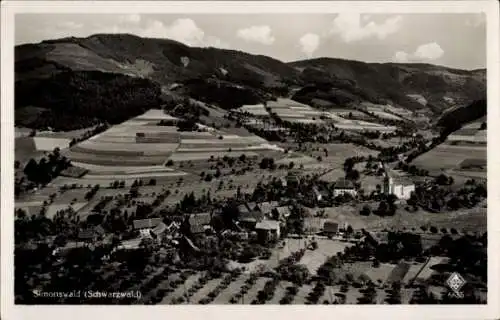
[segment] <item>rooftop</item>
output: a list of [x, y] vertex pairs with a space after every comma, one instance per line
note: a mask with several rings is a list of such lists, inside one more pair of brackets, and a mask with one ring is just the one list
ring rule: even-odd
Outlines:
[[264, 218], [264, 214], [261, 212], [257, 211], [253, 211], [251, 212], [247, 212], [241, 213], [240, 211], [240, 214], [238, 218], [239, 221], [256, 222], [260, 221]]
[[189, 222], [191, 226], [196, 225], [209, 225], [211, 221], [211, 217], [210, 213], [201, 213], [197, 214], [193, 214], [189, 215]]
[[133, 239], [122, 241], [118, 247], [118, 248], [123, 249], [136, 249], [140, 246], [142, 239], [138, 238], [139, 239]]
[[283, 206], [275, 208], [278, 213], [280, 217], [286, 217], [290, 215], [291, 214], [289, 206]]
[[257, 206], [256, 202], [248, 202], [246, 205], [248, 209], [248, 210], [252, 211], [256, 209], [257, 207]]
[[257, 204], [258, 209], [263, 213], [266, 214], [272, 212], [273, 209], [278, 206], [278, 202], [276, 201], [272, 201], [270, 202], [265, 202]]
[[78, 238], [81, 239], [92, 239], [99, 236], [103, 235], [106, 233], [103, 227], [99, 225], [98, 226], [85, 229], [80, 231], [78, 235]]
[[134, 220], [133, 223], [134, 229], [138, 229], [153, 228], [160, 224], [162, 221], [162, 219], [160, 218], [151, 218], [149, 219], [144, 219]]
[[337, 222], [329, 221], [328, 220], [324, 222], [323, 226], [323, 230], [329, 232], [337, 232], [339, 226]]
[[167, 226], [162, 222], [156, 226], [152, 231], [154, 234], [158, 235], [163, 233], [167, 230]]
[[241, 213], [247, 213], [249, 212], [249, 208], [246, 205], [242, 204], [238, 206], [238, 211]]
[[258, 223], [257, 224], [255, 228], [257, 229], [264, 230], [278, 230], [279, 228], [279, 222], [274, 220], [264, 220]]
[[354, 185], [352, 181], [342, 178], [341, 178], [337, 180], [334, 185], [334, 189], [354, 189]]
[[318, 231], [322, 228], [324, 221], [324, 219], [317, 217], [312, 217], [304, 219], [304, 229], [308, 231]]

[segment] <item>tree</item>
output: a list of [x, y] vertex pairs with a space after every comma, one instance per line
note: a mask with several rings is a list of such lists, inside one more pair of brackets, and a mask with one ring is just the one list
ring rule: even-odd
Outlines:
[[370, 207], [368, 205], [364, 205], [360, 213], [362, 215], [366, 216], [370, 215], [371, 211]]
[[388, 213], [389, 207], [386, 201], [381, 201], [379, 204], [377, 211], [378, 214], [382, 216], [386, 215]]
[[357, 181], [359, 179], [360, 175], [358, 171], [354, 169], [355, 170], [352, 170], [346, 173], [346, 179], [353, 180], [353, 181]]
[[449, 181], [447, 176], [443, 174], [441, 174], [435, 179], [435, 183], [439, 185], [448, 185], [448, 181]]

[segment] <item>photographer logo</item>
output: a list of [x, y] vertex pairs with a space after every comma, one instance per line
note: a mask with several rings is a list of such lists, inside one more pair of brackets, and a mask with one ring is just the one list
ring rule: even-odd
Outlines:
[[455, 297], [459, 298], [463, 297], [463, 293], [459, 290], [465, 285], [466, 282], [464, 278], [458, 273], [454, 272], [456, 273], [451, 274], [449, 278], [448, 278], [446, 282], [448, 286], [448, 287], [453, 291], [449, 294], [454, 296]]

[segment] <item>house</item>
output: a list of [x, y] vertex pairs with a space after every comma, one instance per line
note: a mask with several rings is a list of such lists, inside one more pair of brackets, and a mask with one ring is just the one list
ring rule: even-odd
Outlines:
[[142, 239], [141, 238], [137, 238], [135, 239], [131, 239], [122, 241], [113, 251], [118, 250], [135, 250], [140, 248], [140, 244], [142, 243]]
[[93, 242], [97, 241], [97, 240], [102, 238], [105, 234], [106, 233], [103, 227], [99, 225], [99, 226], [94, 227], [86, 229], [80, 231], [78, 235], [78, 239], [82, 241]]
[[388, 244], [389, 242], [389, 236], [387, 232], [375, 232], [363, 230], [362, 231], [365, 237], [366, 242], [376, 247], [382, 244]]
[[387, 195], [391, 194], [395, 195], [398, 199], [407, 200], [411, 197], [411, 193], [415, 191], [415, 183], [407, 178], [402, 177], [398, 177], [389, 173], [390, 172], [386, 171], [383, 184], [383, 192]]
[[256, 202], [250, 202], [246, 203], [246, 205], [247, 209], [251, 212], [252, 211], [258, 210]]
[[156, 227], [151, 230], [152, 233], [157, 236], [161, 236], [161, 235], [165, 234], [168, 229], [167, 225], [165, 223], [161, 222], [161, 223], [156, 226]]
[[323, 233], [328, 236], [332, 236], [337, 235], [338, 231], [339, 231], [339, 227], [338, 223], [328, 220], [324, 222], [323, 227]]
[[190, 232], [193, 234], [200, 234], [205, 232], [210, 229], [211, 218], [211, 214], [209, 213], [200, 213], [196, 214], [190, 214], [188, 219], [190, 228]]
[[256, 224], [255, 229], [257, 233], [257, 236], [260, 242], [274, 241], [279, 239], [280, 237], [280, 225], [278, 221], [272, 220], [264, 220]]
[[298, 186], [300, 182], [299, 176], [300, 174], [301, 173], [295, 170], [293, 172], [289, 172], [289, 173], [286, 177], [287, 186]]
[[264, 215], [262, 212], [258, 211], [250, 211], [252, 212], [240, 213], [240, 214], [238, 218], [238, 225], [244, 228], [247, 228], [251, 229], [255, 228], [256, 224], [264, 219]]
[[250, 212], [252, 210], [248, 210], [250, 209], [244, 204], [242, 204], [238, 206], [238, 212], [241, 214], [246, 214]]
[[312, 189], [312, 191], [315, 201], [321, 201], [323, 200], [323, 196], [316, 186], [315, 185]]
[[309, 217], [304, 219], [304, 232], [307, 234], [315, 234], [321, 231], [323, 227], [324, 221], [325, 220], [319, 217]]
[[268, 202], [264, 202], [257, 204], [257, 209], [263, 214], [267, 216], [271, 214], [273, 209], [279, 205], [277, 201], [272, 201]]
[[411, 150], [398, 154], [398, 160], [402, 162], [405, 162], [411, 154], [415, 152], [415, 149], [411, 149]]
[[88, 243], [87, 243], [83, 241], [68, 241], [64, 246], [56, 248], [53, 252], [52, 254], [58, 256], [64, 256], [68, 254], [70, 252], [75, 249], [83, 248], [88, 246]]
[[288, 183], [286, 178], [285, 177], [281, 177], [279, 178], [279, 182], [282, 188], [283, 187], [287, 187], [287, 185]]
[[160, 218], [151, 218], [147, 219], [143, 219], [135, 220], [133, 222], [133, 226], [135, 230], [148, 229], [152, 229], [154, 228], [162, 222], [162, 219]]
[[147, 219], [143, 219], [135, 220], [133, 222], [134, 231], [135, 230], [139, 231], [139, 236], [141, 239], [148, 238], [152, 238], [151, 232], [153, 228], [157, 227], [161, 222], [162, 224], [162, 219], [160, 218], [151, 218]]
[[273, 218], [277, 220], [283, 220], [289, 217], [291, 213], [290, 208], [289, 206], [280, 206], [282, 207], [277, 207], [273, 209], [272, 214]]
[[333, 196], [336, 197], [346, 194], [348, 194], [354, 197], [357, 195], [357, 192], [354, 185], [352, 181], [343, 178], [339, 178], [335, 183], [333, 189]]

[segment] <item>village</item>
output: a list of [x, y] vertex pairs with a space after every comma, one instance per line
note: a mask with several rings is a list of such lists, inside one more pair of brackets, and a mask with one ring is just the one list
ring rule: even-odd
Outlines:
[[[259, 117], [248, 120], [248, 113], [227, 115], [223, 118], [237, 126], [217, 128], [201, 124], [204, 118], [178, 120], [179, 113], [152, 110], [119, 126], [97, 130], [94, 135], [65, 147], [56, 147], [49, 155], [49, 163], [61, 168], [61, 174], [48, 183], [32, 185], [22, 192], [16, 206], [16, 261], [19, 285], [18, 297], [24, 303], [51, 303], [51, 299], [33, 298], [23, 293], [35, 290], [61, 290], [77, 284], [87, 291], [109, 288], [141, 291], [141, 298], [109, 299], [109, 303], [166, 304], [199, 303], [293, 304], [438, 303], [447, 299], [446, 277], [467, 252], [475, 257], [461, 269], [470, 286], [464, 301], [474, 303], [485, 300], [485, 233], [482, 225], [463, 224], [459, 212], [465, 212], [467, 216], [481, 215], [481, 206], [486, 200], [485, 183], [471, 178], [455, 187], [451, 176], [419, 175], [420, 171], [406, 163], [407, 157], [426, 150], [433, 141], [403, 131], [395, 134], [402, 144], [374, 152], [349, 131], [339, 130], [337, 125], [292, 124], [271, 113], [263, 129], [252, 129]], [[33, 181], [40, 171], [25, 166], [24, 173]], [[261, 138], [243, 135], [241, 125]], [[82, 303], [64, 297], [64, 303]], [[390, 128], [387, 139], [396, 131]]]

